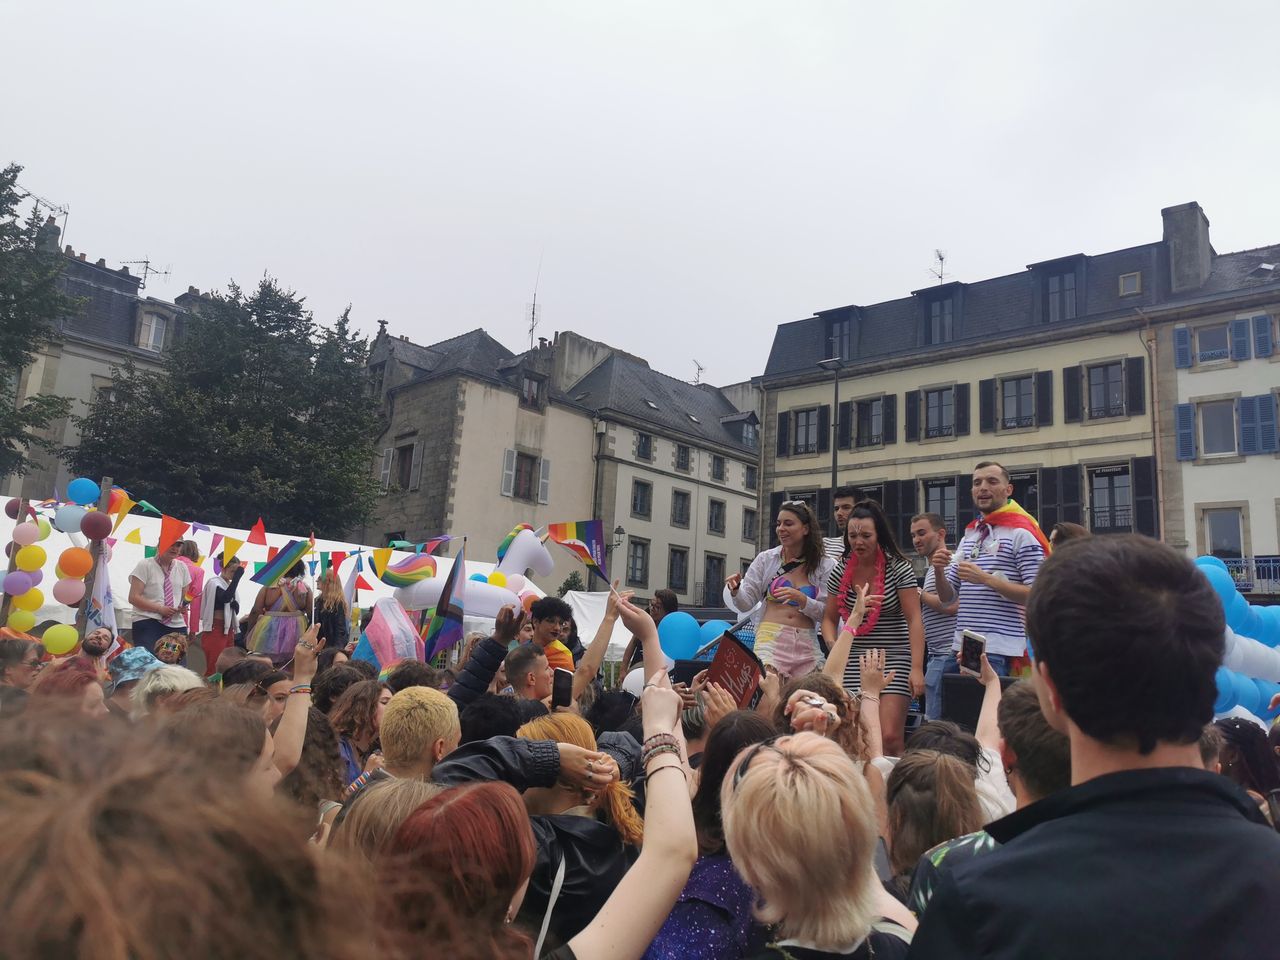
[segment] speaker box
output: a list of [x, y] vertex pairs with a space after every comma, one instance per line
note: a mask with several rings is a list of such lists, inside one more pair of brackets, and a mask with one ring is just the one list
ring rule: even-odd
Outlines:
[[[975, 678], [961, 674], [945, 674], [942, 679], [942, 705], [941, 718], [955, 722], [971, 732], [976, 729], [984, 693], [984, 688]], [[1010, 684], [1017, 682], [1017, 678], [1001, 677], [1002, 689], [1007, 689]]]

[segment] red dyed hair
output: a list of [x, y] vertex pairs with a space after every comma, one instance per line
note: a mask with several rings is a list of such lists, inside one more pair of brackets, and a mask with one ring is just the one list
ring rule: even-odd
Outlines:
[[[430, 875], [440, 885], [439, 895], [448, 903], [443, 912], [480, 922], [491, 936], [504, 938], [515, 934], [510, 927], [502, 927], [506, 912], [515, 893], [533, 871], [536, 852], [531, 826], [519, 793], [505, 782], [484, 782], [453, 787], [424, 802], [401, 825], [390, 846], [392, 871]], [[441, 904], [425, 902], [417, 896], [418, 910], [441, 913]], [[413, 904], [401, 903], [401, 909], [415, 910]], [[422, 926], [430, 926], [429, 918], [424, 915]]]
[[48, 665], [35, 680], [29, 692], [34, 696], [72, 696], [80, 694], [89, 686], [100, 682], [97, 670], [91, 662], [82, 657], [71, 657]]

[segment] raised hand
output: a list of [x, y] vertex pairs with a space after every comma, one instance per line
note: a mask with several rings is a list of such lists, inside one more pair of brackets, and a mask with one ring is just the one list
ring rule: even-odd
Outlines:
[[729, 692], [722, 686], [714, 682], [708, 684], [703, 693], [703, 704], [707, 732], [711, 731], [717, 723], [730, 713], [738, 709], [737, 703]]
[[512, 605], [508, 605], [500, 610], [495, 621], [495, 627], [494, 638], [506, 646], [516, 639], [527, 616], [526, 612]]
[[600, 790], [619, 777], [620, 772], [616, 761], [606, 753], [599, 751], [590, 751], [569, 743], [558, 743], [560, 758], [560, 781], [568, 785], [591, 791]]
[[862, 653], [859, 658], [860, 676], [860, 693], [878, 697], [896, 676], [896, 671], [891, 670], [886, 674], [884, 670], [885, 660], [885, 651], [881, 648], [870, 648]]
[[790, 717], [791, 727], [796, 732], [814, 732], [826, 737], [835, 731], [841, 722], [836, 706], [812, 691], [801, 689], [792, 694], [784, 709], [784, 714]]

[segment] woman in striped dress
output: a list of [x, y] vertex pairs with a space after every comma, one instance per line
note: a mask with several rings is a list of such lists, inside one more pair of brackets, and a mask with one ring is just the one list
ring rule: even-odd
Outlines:
[[[911, 699], [924, 691], [924, 633], [915, 571], [898, 549], [881, 506], [876, 501], [864, 500], [855, 505], [847, 523], [844, 553], [828, 580], [823, 636], [839, 637], [828, 656], [828, 667], [838, 667], [843, 660], [843, 687], [853, 695], [860, 690], [858, 655], [869, 648], [884, 649], [886, 677], [892, 678], [880, 696], [879, 710], [885, 755], [898, 757], [902, 754], [906, 714]], [[856, 605], [860, 586], [872, 597], [882, 596], [884, 601], [873, 605], [852, 634], [841, 629]]]

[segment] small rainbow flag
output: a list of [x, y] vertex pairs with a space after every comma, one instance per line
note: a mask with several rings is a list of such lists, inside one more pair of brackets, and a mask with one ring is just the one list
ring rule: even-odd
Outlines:
[[603, 522], [598, 520], [548, 524], [547, 537], [573, 553], [589, 567], [594, 567], [607, 582], [608, 578], [605, 569], [605, 542], [603, 530]]
[[437, 569], [435, 558], [424, 553], [410, 556], [401, 561], [387, 566], [380, 575], [382, 582], [397, 588], [410, 586], [436, 575]]
[[276, 586], [286, 573], [308, 552], [314, 547], [314, 538], [307, 540], [296, 540], [279, 550], [271, 560], [260, 568], [250, 579], [266, 588]]

